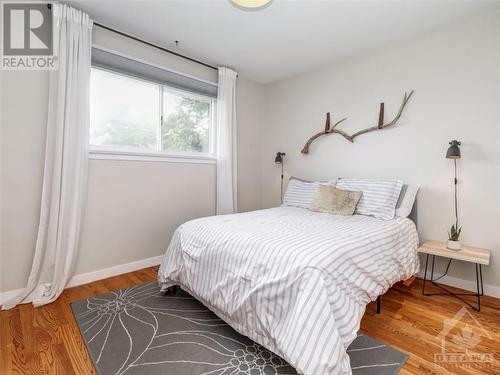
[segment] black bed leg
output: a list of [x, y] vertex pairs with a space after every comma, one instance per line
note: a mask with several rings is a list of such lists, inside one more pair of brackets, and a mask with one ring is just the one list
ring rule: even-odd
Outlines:
[[166, 294], [164, 295], [176, 295], [179, 290], [180, 290], [180, 286], [177, 285], [173, 285], [173, 286], [167, 288], [164, 293]]
[[381, 298], [382, 297], [378, 296], [376, 302], [376, 313], [379, 314], [380, 314], [381, 310]]

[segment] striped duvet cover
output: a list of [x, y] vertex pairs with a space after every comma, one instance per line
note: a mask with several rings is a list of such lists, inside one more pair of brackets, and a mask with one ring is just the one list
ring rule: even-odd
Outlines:
[[413, 221], [406, 219], [382, 220], [360, 215], [346, 217], [313, 212], [306, 209], [291, 207], [279, 207], [245, 213], [203, 218], [190, 221], [180, 226], [174, 234], [159, 271], [159, 279], [162, 289], [179, 284], [213, 311], [235, 329], [284, 358], [301, 373], [315, 375], [338, 375], [351, 373], [346, 347], [354, 340], [367, 304], [385, 292], [391, 285], [416, 273], [419, 265], [417, 254], [418, 237]]

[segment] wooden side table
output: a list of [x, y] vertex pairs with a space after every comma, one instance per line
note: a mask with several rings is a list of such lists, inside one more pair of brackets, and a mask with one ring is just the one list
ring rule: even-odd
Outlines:
[[[461, 250], [457, 251], [448, 249], [445, 242], [431, 241], [427, 241], [418, 248], [418, 252], [426, 255], [426, 261], [424, 274], [423, 287], [422, 291], [424, 295], [444, 295], [448, 294], [457, 298], [475, 310], [480, 312], [480, 298], [483, 294], [483, 290], [482, 265], [489, 265], [491, 250], [482, 249], [467, 246], [463, 246]], [[436, 283], [439, 279], [447, 274], [452, 260], [457, 260], [464, 261], [475, 264], [475, 268], [477, 293], [455, 293], [441, 285]], [[434, 268], [436, 256], [444, 257], [449, 259], [445, 274], [434, 280]], [[425, 293], [426, 281], [430, 281], [434, 285], [445, 291], [447, 293]], [[460, 296], [476, 296], [477, 300], [477, 306], [473, 305]], [[429, 256], [432, 256], [432, 262], [430, 275], [430, 279], [427, 280], [427, 275], [429, 260]]]

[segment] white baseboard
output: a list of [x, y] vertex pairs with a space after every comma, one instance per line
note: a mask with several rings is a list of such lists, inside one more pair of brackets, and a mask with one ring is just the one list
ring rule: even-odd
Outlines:
[[[473, 292], [477, 292], [476, 285], [476, 281], [462, 279], [450, 276], [444, 276], [443, 278], [441, 274], [434, 273], [434, 279], [442, 277], [437, 283], [454, 287]], [[484, 284], [484, 295], [500, 298], [500, 287], [488, 284]], [[423, 278], [424, 273], [422, 269], [417, 277]]]
[[[75, 275], [71, 278], [66, 287], [68, 288], [77, 286], [119, 275], [160, 264], [163, 258], [163, 255], [119, 265], [114, 266], [94, 271]], [[2, 292], [0, 292], [0, 304], [9, 299], [22, 292], [23, 288], [19, 289]]]
[[163, 258], [163, 255], [159, 256], [136, 261], [107, 268], [95, 271], [74, 275], [68, 283], [67, 288], [85, 284], [95, 281], [119, 275], [160, 264]]

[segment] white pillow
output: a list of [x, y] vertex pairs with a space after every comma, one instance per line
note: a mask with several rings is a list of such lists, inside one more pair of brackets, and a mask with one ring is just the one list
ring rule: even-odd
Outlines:
[[409, 216], [411, 212], [419, 189], [419, 185], [408, 185], [404, 184], [402, 188], [396, 207], [395, 215], [398, 217], [405, 218]]
[[322, 183], [315, 181], [305, 181], [294, 177], [290, 177], [286, 191], [283, 198], [283, 206], [291, 206], [296, 207], [305, 208], [309, 209], [315, 197], [318, 190], [320, 184], [335, 186], [335, 181], [337, 180], [332, 180], [327, 183]]
[[337, 189], [352, 191], [362, 191], [363, 194], [357, 206], [355, 213], [389, 220], [394, 218], [396, 206], [401, 190], [403, 183], [399, 180], [384, 180], [354, 179], [339, 179], [336, 185]]

